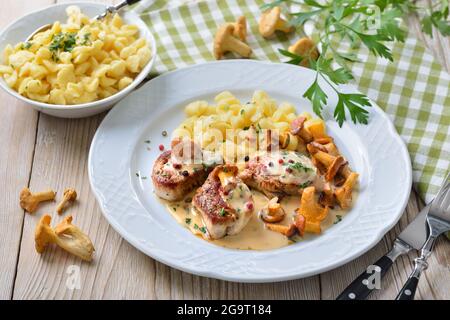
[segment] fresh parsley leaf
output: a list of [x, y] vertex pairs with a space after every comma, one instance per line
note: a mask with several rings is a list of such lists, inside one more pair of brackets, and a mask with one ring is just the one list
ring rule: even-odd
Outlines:
[[310, 20], [324, 10], [320, 9], [319, 10], [315, 10], [307, 12], [302, 12], [292, 13], [293, 18], [289, 21], [289, 24], [292, 26], [300, 26], [304, 25], [306, 21]]
[[313, 108], [313, 110], [316, 114], [317, 115], [322, 118], [322, 111], [324, 107], [327, 102], [328, 97], [324, 91], [323, 91], [318, 82], [317, 76], [315, 80], [312, 84], [303, 95], [303, 97], [308, 99], [312, 102]]
[[401, 28], [399, 20], [401, 18], [402, 14], [401, 10], [397, 8], [392, 8], [394, 9], [384, 11], [381, 15], [380, 28], [379, 33], [387, 37], [391, 40], [396, 40], [402, 42], [405, 40], [406, 35], [406, 31]]
[[367, 47], [371, 52], [378, 56], [383, 57], [391, 61], [393, 61], [392, 53], [391, 53], [390, 49], [383, 44], [382, 41], [386, 41], [390, 39], [381, 34], [373, 35], [356, 32], [356, 33], [361, 40]]
[[278, 49], [279, 53], [283, 55], [284, 56], [291, 58], [291, 60], [284, 62], [290, 64], [299, 65], [303, 58], [302, 56], [292, 53], [287, 50], [282, 49]]
[[336, 224], [342, 221], [342, 215], [336, 215], [336, 219], [334, 223], [335, 224]]
[[275, 1], [268, 3], [266, 3], [260, 6], [260, 8], [263, 12], [264, 11], [271, 9], [284, 3], [287, 0], [275, 0]]
[[352, 93], [347, 94], [338, 92], [338, 102], [335, 109], [334, 116], [340, 127], [346, 119], [346, 110], [348, 110], [350, 114], [351, 118], [354, 123], [368, 124], [368, 116], [369, 112], [362, 107], [370, 107], [371, 105], [370, 101], [366, 96], [362, 94]]

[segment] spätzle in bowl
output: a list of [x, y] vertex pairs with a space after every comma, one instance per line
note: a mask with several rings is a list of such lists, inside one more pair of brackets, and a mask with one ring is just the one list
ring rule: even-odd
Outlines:
[[[133, 90], [150, 73], [156, 54], [155, 40], [143, 21], [133, 11], [127, 11], [120, 15], [113, 15], [99, 22], [91, 18], [105, 10], [105, 5], [92, 3], [77, 3], [55, 5], [28, 15], [12, 23], [0, 35], [0, 50], [3, 54], [0, 59], [0, 86], [13, 96], [31, 105], [38, 110], [57, 117], [72, 118], [86, 117], [105, 111]], [[25, 41], [33, 31], [45, 24], [52, 24], [52, 28], [35, 35], [31, 40]]]

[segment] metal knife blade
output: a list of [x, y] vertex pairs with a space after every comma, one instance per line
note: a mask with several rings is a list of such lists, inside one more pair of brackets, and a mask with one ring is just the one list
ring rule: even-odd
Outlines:
[[[376, 266], [382, 279], [398, 257], [409, 252], [413, 249], [420, 250], [426, 241], [428, 234], [427, 216], [429, 211], [430, 204], [422, 209], [418, 216], [400, 233], [394, 242], [391, 250], [370, 266]], [[367, 298], [370, 293], [375, 289], [366, 285], [370, 282], [372, 273], [365, 271], [360, 275], [335, 299], [340, 300], [362, 300]]]
[[427, 238], [428, 234], [427, 216], [430, 206], [431, 205], [426, 205], [421, 211], [409, 225], [399, 234], [397, 238], [401, 240], [416, 250], [420, 250], [424, 244]]

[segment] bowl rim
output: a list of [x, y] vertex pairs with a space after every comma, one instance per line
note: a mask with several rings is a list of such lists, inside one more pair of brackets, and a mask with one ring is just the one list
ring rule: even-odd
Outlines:
[[[147, 28], [152, 54], [151, 58], [138, 75], [134, 78], [132, 83], [123, 89], [112, 95], [106, 98], [82, 104], [59, 105], [40, 102], [23, 96], [8, 86], [2, 76], [0, 79], [0, 87], [8, 93], [16, 98], [25, 102], [43, 109], [52, 110], [68, 110], [91, 108], [111, 104], [124, 97], [133, 91], [147, 76], [150, 72], [154, 64], [157, 52], [156, 45], [156, 41], [152, 33], [149, 28]], [[0, 32], [0, 39], [17, 23], [21, 20], [27, 17], [38, 14], [57, 7], [67, 7], [73, 5], [78, 5], [82, 9], [83, 5], [97, 6], [98, 7], [107, 8], [107, 4], [95, 2], [83, 1], [75, 1], [71, 2], [59, 3], [47, 6], [30, 12], [14, 20], [10, 23], [2, 30]], [[126, 11], [127, 14], [132, 16], [132, 18], [141, 20], [144, 25], [145, 23], [139, 16], [139, 15], [132, 11]], [[143, 29], [138, 26], [140, 31]]]

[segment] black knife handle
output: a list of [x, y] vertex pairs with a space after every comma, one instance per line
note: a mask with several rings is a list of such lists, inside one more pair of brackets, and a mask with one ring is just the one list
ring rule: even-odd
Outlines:
[[418, 285], [419, 280], [416, 276], [411, 276], [407, 281], [404, 286], [399, 293], [396, 298], [396, 300], [414, 300], [415, 293]]
[[127, 4], [130, 5], [132, 5], [140, 1], [141, 0], [127, 0]]
[[[369, 273], [365, 271], [357, 278], [335, 299], [338, 300], [365, 300], [368, 296], [375, 288], [369, 288], [368, 284], [370, 284], [372, 279], [368, 279], [373, 276], [373, 273]], [[380, 274], [380, 281], [392, 265], [393, 261], [387, 256], [383, 256], [377, 261], [373, 265], [375, 265], [374, 272], [379, 272]], [[377, 271], [376, 269], [377, 266], [380, 269]]]

